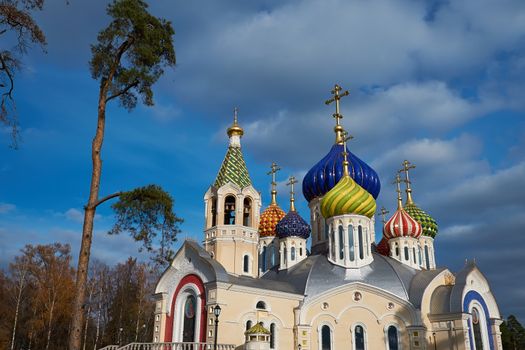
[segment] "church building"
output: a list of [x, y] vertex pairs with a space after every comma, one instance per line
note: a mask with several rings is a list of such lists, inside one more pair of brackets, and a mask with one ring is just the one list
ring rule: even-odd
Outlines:
[[[335, 102], [335, 141], [329, 152], [308, 171], [302, 182], [302, 192], [311, 211], [307, 221], [295, 210], [295, 177], [289, 177], [290, 199], [284, 211], [277, 202], [277, 175], [279, 168], [274, 162], [271, 167], [272, 187], [269, 205], [262, 211], [261, 193], [253, 186], [242, 152], [241, 138], [244, 134], [235, 113], [233, 125], [227, 130], [229, 141], [227, 152], [213, 184], [204, 193], [204, 230], [201, 243], [186, 239], [156, 286], [154, 343], [182, 343], [231, 344], [230, 349], [327, 350], [427, 349], [484, 350], [502, 349], [500, 331], [501, 316], [487, 280], [473, 261], [467, 262], [461, 271], [454, 273], [436, 263], [434, 245], [438, 229], [436, 221], [415, 203], [409, 174], [415, 166], [405, 159], [396, 175], [397, 207], [390, 218], [386, 209], [382, 208], [382, 240], [375, 242], [376, 201], [381, 189], [378, 173], [346, 148], [349, 137], [341, 124], [340, 99], [349, 93], [336, 85], [327, 104]], [[252, 342], [261, 341], [261, 347], [249, 347]], [[221, 308], [217, 325], [214, 312]]]

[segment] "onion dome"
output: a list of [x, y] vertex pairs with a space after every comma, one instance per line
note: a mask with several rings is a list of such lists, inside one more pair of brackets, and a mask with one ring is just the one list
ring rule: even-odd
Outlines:
[[388, 243], [388, 239], [384, 237], [383, 237], [379, 243], [377, 244], [376, 249], [378, 253], [385, 256], [389, 256], [390, 254], [390, 247]]
[[268, 206], [263, 212], [260, 217], [260, 221], [258, 230], [259, 232], [260, 237], [276, 236], [276, 225], [285, 217], [286, 213], [275, 203]]
[[276, 232], [275, 229], [277, 224], [284, 218], [286, 214], [279, 206], [276, 199], [277, 194], [276, 187], [276, 174], [280, 169], [274, 161], [271, 165], [271, 171], [267, 174], [272, 176], [272, 180], [271, 201], [270, 205], [263, 211], [260, 218], [259, 229], [258, 229], [260, 237], [269, 237], [276, 236]]
[[394, 214], [386, 223], [383, 228], [383, 234], [387, 239], [399, 237], [409, 237], [418, 238], [422, 233], [422, 226], [419, 222], [414, 219], [401, 207]]
[[381, 186], [378, 174], [367, 164], [352, 153], [347, 150], [342, 144], [336, 143], [332, 147], [328, 154], [308, 171], [303, 180], [302, 188], [305, 199], [309, 202], [314, 198], [323, 196], [335, 186], [343, 176], [343, 158], [342, 154], [345, 149], [348, 153], [349, 169], [349, 174], [356, 183], [365, 190], [372, 195], [375, 200], [378, 197]]
[[294, 194], [294, 186], [297, 182], [294, 176], [290, 176], [289, 181], [287, 185], [291, 186], [290, 197], [290, 210], [286, 215], [277, 225], [275, 229], [278, 237], [280, 238], [293, 237], [291, 236], [307, 239], [309, 238], [311, 230], [310, 226], [307, 223], [296, 211], [294, 201], [295, 203]]
[[284, 238], [293, 236], [308, 239], [310, 235], [311, 229], [304, 219], [295, 211], [289, 211], [286, 215], [277, 225], [275, 229], [276, 233], [279, 238]]
[[360, 186], [348, 175], [346, 175], [324, 196], [321, 202], [321, 212], [324, 218], [348, 214], [354, 214], [366, 216], [370, 218], [374, 215], [376, 208], [376, 203], [372, 195]]
[[405, 211], [422, 226], [422, 234], [426, 236], [435, 237], [438, 231], [438, 227], [437, 223], [434, 218], [433, 218], [427, 213], [421, 209], [413, 203], [407, 203], [404, 207]]

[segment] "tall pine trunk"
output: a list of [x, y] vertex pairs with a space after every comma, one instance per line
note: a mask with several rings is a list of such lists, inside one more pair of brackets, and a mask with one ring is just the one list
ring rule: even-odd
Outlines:
[[76, 280], [76, 290], [73, 307], [72, 318], [72, 327], [69, 342], [69, 350], [80, 350], [81, 336], [84, 314], [84, 308], [87, 279], [92, 238], [94, 219], [96, 211], [96, 205], [98, 200], [101, 174], [102, 167], [101, 150], [103, 142], [105, 125], [105, 114], [107, 90], [109, 83], [106, 81], [101, 84], [98, 107], [98, 117], [96, 134], [92, 142], [92, 171], [89, 200], [85, 210], [82, 238]]

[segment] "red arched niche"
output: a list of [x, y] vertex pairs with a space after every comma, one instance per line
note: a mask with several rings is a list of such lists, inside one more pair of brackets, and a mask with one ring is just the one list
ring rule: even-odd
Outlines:
[[199, 291], [199, 297], [201, 302], [200, 319], [200, 324], [199, 337], [200, 342], [205, 342], [206, 330], [207, 317], [206, 312], [206, 297], [205, 292], [204, 285], [201, 279], [197, 276], [192, 274], [193, 275], [188, 275], [183, 278], [178, 285], [173, 296], [170, 313], [166, 318], [166, 328], [164, 342], [172, 342], [173, 336], [174, 309], [176, 304], [176, 300], [180, 292], [186, 285], [191, 284], [196, 285]]

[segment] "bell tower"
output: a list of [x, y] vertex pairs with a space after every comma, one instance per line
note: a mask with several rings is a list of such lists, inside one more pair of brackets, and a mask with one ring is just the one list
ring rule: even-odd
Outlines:
[[258, 276], [258, 230], [261, 201], [259, 192], [253, 187], [242, 153], [240, 140], [244, 133], [243, 129], [238, 125], [238, 109], [234, 108], [234, 121], [227, 131], [229, 139], [229, 146], [215, 181], [209, 188], [204, 197], [205, 211], [204, 246], [207, 252], [225, 268], [227, 272], [237, 275], [244, 275], [254, 277]]

